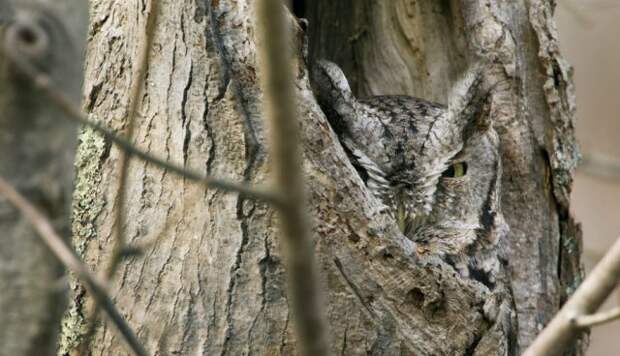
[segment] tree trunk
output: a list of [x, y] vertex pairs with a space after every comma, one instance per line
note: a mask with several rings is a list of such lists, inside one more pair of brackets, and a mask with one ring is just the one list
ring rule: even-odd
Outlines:
[[[490, 320], [483, 309], [493, 293], [458, 275], [447, 264], [423, 265], [416, 256], [416, 245], [401, 234], [392, 218], [375, 212], [367, 190], [314, 99], [303, 62], [295, 66], [309, 202], [331, 336], [330, 345], [332, 353], [386, 355], [519, 354], [552, 315], [581, 278], [579, 230], [568, 214], [568, 196], [577, 155], [573, 136], [574, 104], [568, 66], [558, 56], [550, 2], [430, 1], [308, 1], [306, 14], [310, 19], [310, 59], [329, 58], [343, 66], [356, 94], [410, 94], [445, 103], [447, 90], [476, 54], [492, 62], [490, 76], [508, 84], [493, 90], [491, 117], [500, 136], [503, 165], [502, 209], [512, 232], [500, 244], [509, 272], [509, 304], [514, 298], [518, 319]], [[163, 354], [293, 354], [295, 349], [274, 210], [264, 203], [204, 188], [136, 159], [130, 164], [127, 225], [122, 227], [130, 243], [146, 246], [143, 255], [130, 257], [120, 266], [111, 290], [118, 305], [150, 351]], [[255, 30], [253, 1], [162, 2], [133, 142], [155, 155], [211, 175], [254, 184], [267, 183], [270, 170], [257, 76]], [[143, 25], [143, 5], [107, 0], [93, 3], [86, 67], [85, 106], [92, 117], [119, 131], [126, 124], [127, 92], [131, 84], [131, 64], [136, 55], [136, 28]], [[111, 251], [119, 152], [90, 130], [83, 131], [78, 152], [73, 232], [75, 245], [92, 268], [103, 268]], [[62, 353], [70, 353], [83, 336], [86, 299], [78, 286], [72, 309], [66, 320]], [[108, 324], [98, 327], [92, 353], [118, 354], [124, 351]]]
[[569, 195], [572, 183], [572, 175], [578, 156], [574, 133], [575, 103], [571, 69], [558, 52], [557, 33], [553, 16], [554, 2], [545, 0], [527, 1], [369, 1], [338, 1], [320, 0], [308, 3], [306, 15], [311, 23], [311, 58], [328, 58], [340, 64], [351, 79], [354, 91], [361, 96], [383, 94], [407, 94], [445, 103], [449, 85], [475, 54], [491, 59], [496, 66], [498, 80], [510, 81], [512, 85], [504, 91], [496, 91], [493, 99], [494, 127], [500, 133], [503, 168], [502, 211], [510, 227], [510, 233], [505, 243], [518, 319], [518, 342], [521, 350], [530, 343], [581, 281], [581, 231], [569, 214]]
[[[77, 104], [81, 85], [81, 56], [86, 26], [86, 8], [75, 1], [58, 1], [48, 5], [41, 1], [12, 1], [0, 0], [0, 132], [0, 175], [12, 184], [41, 211], [45, 213], [68, 238], [73, 155], [76, 134], [75, 127], [38, 92], [33, 84], [18, 68], [8, 54], [19, 56], [22, 61], [30, 61], [52, 77], [59, 90], [67, 93]], [[41, 241], [28, 221], [4, 199], [0, 197], [0, 233], [3, 239], [0, 251], [0, 353], [8, 355], [55, 355], [61, 319], [67, 301], [62, 267], [54, 256]], [[60, 17], [59, 13], [69, 13], [73, 16]]]

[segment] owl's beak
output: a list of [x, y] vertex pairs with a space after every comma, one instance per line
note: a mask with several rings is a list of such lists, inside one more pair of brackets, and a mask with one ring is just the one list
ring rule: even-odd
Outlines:
[[426, 224], [427, 222], [430, 210], [426, 208], [426, 204], [416, 204], [412, 203], [421, 200], [416, 198], [416, 196], [412, 194], [412, 190], [408, 186], [409, 190], [402, 190], [397, 194], [396, 205], [396, 218], [399, 228], [404, 235], [410, 238], [412, 238], [417, 229], [421, 226]]
[[418, 213], [418, 214], [414, 213], [410, 213], [409, 218], [409, 222], [407, 228], [406, 236], [413, 236], [418, 229], [426, 223], [427, 219], [427, 215]]
[[425, 224], [427, 217], [425, 214], [417, 213], [414, 211], [410, 211], [399, 205], [397, 213], [397, 221], [400, 229], [402, 233], [406, 236], [411, 238], [419, 227]]
[[403, 204], [398, 204], [397, 211], [397, 221], [399, 228], [400, 229], [402, 233], [406, 235], [406, 233], [408, 222], [408, 218], [409, 214], [406, 210]]

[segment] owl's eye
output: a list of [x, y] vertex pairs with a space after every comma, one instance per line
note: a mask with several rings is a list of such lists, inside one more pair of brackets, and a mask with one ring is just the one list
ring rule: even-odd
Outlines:
[[449, 178], [457, 178], [465, 176], [467, 172], [467, 163], [465, 162], [458, 162], [453, 164], [447, 169], [442, 173], [442, 177]]

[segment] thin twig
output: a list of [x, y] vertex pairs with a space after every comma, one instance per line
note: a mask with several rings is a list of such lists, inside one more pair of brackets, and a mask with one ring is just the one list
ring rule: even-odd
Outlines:
[[296, 107], [296, 98], [292, 70], [293, 66], [291, 24], [285, 17], [285, 10], [281, 0], [260, 0], [257, 4], [258, 31], [262, 40], [259, 47], [262, 83], [264, 91], [264, 113], [271, 123], [271, 143], [276, 183], [286, 198], [284, 204], [286, 208], [281, 210], [281, 226], [289, 290], [296, 331], [301, 354], [319, 356], [329, 354], [326, 339], [326, 324], [321, 308], [314, 255], [314, 250], [310, 230], [309, 221], [305, 213], [305, 205], [303, 177]]
[[617, 160], [598, 153], [590, 152], [585, 152], [578, 168], [579, 171], [591, 176], [608, 180], [612, 182], [620, 182], [620, 162]]
[[586, 12], [583, 8], [580, 7], [581, 4], [578, 5], [574, 0], [564, 0], [559, 3], [559, 5], [564, 7], [567, 11], [570, 14], [574, 17], [577, 22], [587, 28], [593, 28], [594, 23], [590, 16]]
[[522, 356], [543, 356], [560, 354], [574, 339], [577, 334], [583, 329], [575, 323], [577, 319], [595, 312], [613, 291], [620, 280], [620, 239], [618, 239], [609, 251], [601, 260], [561, 309], [525, 352]]
[[41, 239], [66, 268], [74, 272], [84, 283], [94, 298], [103, 308], [110, 319], [117, 328], [119, 332], [134, 353], [139, 356], [145, 356], [149, 355], [116, 307], [100, 282], [96, 279], [78, 258], [75, 253], [54, 230], [51, 224], [47, 218], [37, 211], [35, 207], [29, 202], [12, 186], [2, 177], [0, 177], [0, 194], [6, 197], [12, 205], [16, 207], [34, 228]]
[[602, 312], [594, 314], [588, 315], [579, 316], [572, 319], [573, 324], [577, 327], [582, 328], [587, 328], [598, 325], [607, 323], [615, 320], [620, 318], [620, 307], [615, 307], [615, 308]]
[[[126, 140], [131, 143], [133, 136], [135, 119], [139, 98], [145, 75], [157, 15], [157, 0], [151, 0], [147, 12], [143, 36], [136, 39], [139, 45], [137, 59], [134, 69], [133, 79], [129, 93], [129, 106], [127, 112], [127, 125]], [[128, 167], [131, 156], [121, 149], [119, 158], [120, 170], [120, 175], [117, 192], [116, 200], [118, 204], [114, 217], [114, 231], [112, 251], [104, 275], [108, 284], [123, 258], [124, 252], [127, 248], [127, 244], [123, 230], [125, 223], [125, 206], [126, 184], [128, 173]], [[96, 329], [96, 324], [101, 307], [97, 302], [90, 306], [87, 319], [88, 323], [87, 331], [81, 340], [81, 344], [76, 347], [80, 354], [86, 354], [90, 348]]]
[[228, 192], [236, 192], [246, 197], [266, 201], [277, 207], [282, 208], [283, 198], [271, 189], [267, 188], [253, 187], [246, 184], [233, 182], [223, 179], [206, 176], [194, 171], [171, 163], [142, 151], [126, 140], [118, 136], [108, 128], [96, 122], [92, 121], [63, 93], [53, 85], [50, 76], [38, 70], [28, 62], [26, 58], [20, 58], [16, 52], [7, 51], [7, 55], [22, 72], [31, 79], [35, 86], [66, 114], [68, 118], [78, 123], [89, 127], [97, 131], [110, 141], [122, 149], [130, 156], [135, 156], [177, 175], [202, 184], [206, 189], [216, 189]]
[[[154, 29], [158, 13], [158, 0], [150, 0], [146, 16], [146, 22], [143, 36], [135, 38], [139, 44], [136, 65], [130, 90], [129, 91], [129, 106], [126, 117], [127, 125], [126, 140], [131, 142], [133, 138], [138, 105], [148, 63], [150, 49], [152, 45]], [[131, 156], [123, 151], [121, 151], [119, 159], [120, 169], [120, 176], [118, 186], [117, 196], [118, 206], [115, 213], [115, 234], [113, 247], [109, 265], [106, 271], [106, 276], [109, 280], [113, 275], [119, 263], [122, 259], [123, 252], [126, 246], [126, 242], [122, 231], [125, 224], [125, 198], [127, 190], [126, 184], [128, 173], [128, 167]]]

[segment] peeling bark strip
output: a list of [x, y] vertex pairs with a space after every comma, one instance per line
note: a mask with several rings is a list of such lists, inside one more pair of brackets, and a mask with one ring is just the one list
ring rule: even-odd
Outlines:
[[[294, 66], [310, 214], [314, 220], [315, 253], [319, 263], [331, 331], [330, 352], [351, 355], [456, 355], [516, 354], [558, 308], [561, 296], [558, 269], [561, 233], [575, 230], [559, 224], [568, 218], [559, 207], [549, 168], [549, 162], [560, 159], [547, 135], [553, 128], [538, 69], [538, 44], [524, 3], [480, 1], [372, 1], [308, 1], [314, 56], [340, 59], [359, 93], [405, 93], [445, 102], [445, 93], [472, 53], [478, 53], [495, 63], [488, 77], [512, 83], [495, 90], [490, 112], [501, 138], [504, 173], [503, 208], [513, 232], [504, 247], [519, 318], [518, 346], [508, 331], [515, 326], [510, 320], [492, 320], [485, 311], [485, 303], [495, 297], [483, 284], [461, 278], [452, 267], [441, 261], [426, 263], [417, 258], [416, 245], [404, 237], [391, 217], [377, 212], [370, 195], [314, 99], [303, 60]], [[144, 253], [121, 264], [111, 294], [150, 352], [163, 354], [290, 355], [297, 349], [291, 326], [285, 282], [274, 213], [266, 204], [205, 189], [136, 159], [129, 167], [127, 198], [130, 202], [124, 232], [130, 244], [155, 241]], [[137, 143], [155, 155], [206, 173], [257, 184], [266, 182], [270, 171], [257, 76], [254, 1], [198, 0], [194, 3], [172, 2], [162, 3], [142, 102], [134, 136]], [[131, 50], [140, 7], [134, 3], [108, 0], [92, 2], [85, 94], [88, 111], [118, 131], [125, 126], [124, 113], [131, 77]], [[89, 265], [100, 269], [111, 251], [118, 152], [87, 129], [81, 136], [74, 210], [74, 241]], [[63, 354], [69, 354], [82, 329], [85, 300], [77, 285], [72, 309], [65, 322]], [[95, 354], [115, 354], [123, 351], [107, 324], [99, 326], [91, 350]], [[578, 254], [562, 255], [563, 261], [577, 261]]]
[[[63, 236], [68, 236], [69, 216], [69, 192], [71, 188], [73, 151], [75, 139], [75, 128], [39, 94], [35, 87], [11, 60], [8, 54], [20, 57], [24, 61], [30, 61], [55, 80], [59, 90], [66, 92], [72, 100], [78, 102], [81, 79], [80, 68], [80, 50], [83, 41], [81, 25], [85, 25], [85, 8], [74, 1], [57, 1], [52, 4], [42, 1], [0, 1], [0, 175], [16, 187], [27, 199], [52, 220]], [[64, 271], [57, 259], [40, 240], [26, 218], [10, 205], [8, 199], [0, 198], [0, 335], [0, 353], [8, 355], [55, 355], [62, 313], [66, 305], [65, 291], [62, 284]], [[70, 12], [75, 16], [67, 18], [58, 15], [70, 6], [76, 6]]]

